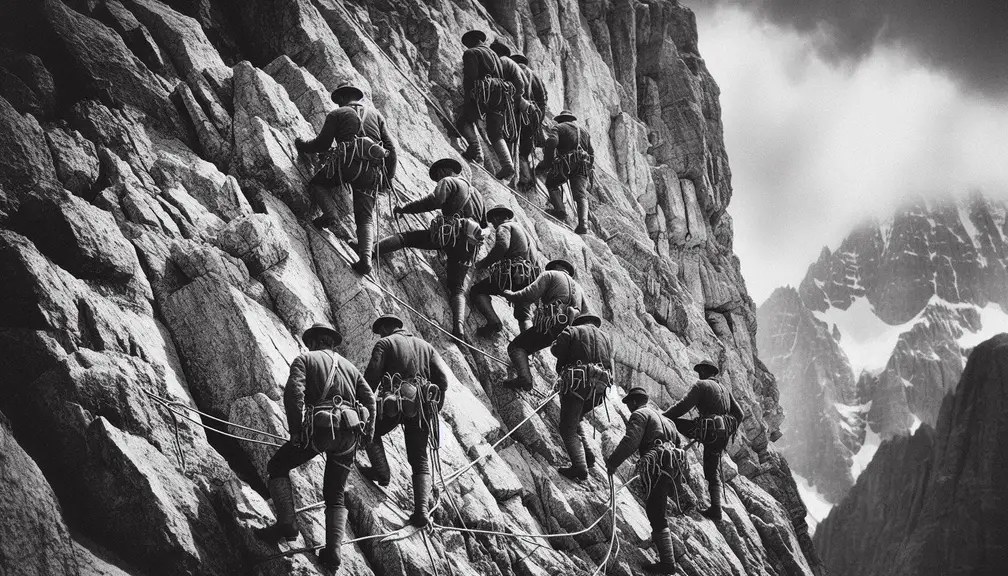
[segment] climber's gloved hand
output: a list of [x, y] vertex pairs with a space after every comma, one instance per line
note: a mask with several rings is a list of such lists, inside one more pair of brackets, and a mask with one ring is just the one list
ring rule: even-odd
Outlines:
[[509, 300], [509, 301], [514, 299], [516, 294], [514, 291], [508, 290], [502, 290], [501, 294], [505, 299]]
[[397, 206], [393, 208], [392, 213], [393, 217], [398, 218], [404, 214], [402, 206]]
[[610, 463], [607, 463], [606, 466], [607, 472], [609, 476], [614, 476], [618, 470], [618, 466], [614, 466]]
[[296, 150], [300, 153], [305, 153], [305, 148], [307, 143], [303, 138], [297, 137], [294, 142]]

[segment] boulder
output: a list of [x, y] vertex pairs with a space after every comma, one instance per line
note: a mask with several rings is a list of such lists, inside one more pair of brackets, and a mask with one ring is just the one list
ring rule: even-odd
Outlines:
[[55, 105], [55, 88], [52, 76], [40, 58], [32, 54], [16, 52], [0, 46], [0, 74], [4, 79], [0, 84], [0, 96], [6, 99], [21, 113], [32, 114], [40, 119], [49, 118]]
[[170, 67], [167, 57], [157, 44], [147, 28], [137, 20], [133, 13], [117, 0], [107, 0], [99, 6], [95, 15], [118, 33], [129, 48], [150, 70], [156, 73], [162, 73], [166, 71], [166, 63]]
[[94, 144], [85, 138], [76, 130], [67, 131], [57, 126], [46, 132], [46, 139], [50, 150], [57, 176], [66, 189], [83, 198], [89, 198], [93, 196], [91, 192], [98, 178], [100, 167]]
[[230, 71], [224, 63], [216, 49], [207, 38], [199, 23], [194, 19], [178, 12], [158, 0], [127, 0], [126, 4], [139, 20], [144, 24], [161, 46], [164, 46], [181, 77], [185, 78], [194, 73], [206, 73], [222, 80], [230, 76]]
[[59, 186], [51, 154], [40, 126], [32, 116], [23, 116], [4, 98], [0, 96], [0, 222], [17, 211], [26, 193], [38, 186]]

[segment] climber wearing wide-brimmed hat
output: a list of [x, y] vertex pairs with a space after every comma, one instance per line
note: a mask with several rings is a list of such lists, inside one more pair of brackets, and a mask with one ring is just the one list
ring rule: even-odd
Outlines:
[[[476, 331], [481, 336], [491, 336], [501, 330], [503, 325], [491, 302], [491, 295], [501, 295], [504, 290], [519, 291], [533, 282], [541, 272], [540, 255], [533, 238], [519, 223], [514, 221], [512, 210], [505, 206], [496, 206], [487, 212], [488, 221], [496, 228], [495, 242], [489, 253], [475, 265], [476, 271], [488, 270], [488, 276], [473, 285], [469, 293], [472, 307], [484, 316], [487, 322]], [[532, 303], [521, 302], [514, 305], [514, 316], [523, 331], [530, 328]]]
[[529, 361], [529, 355], [550, 346], [564, 329], [579, 315], [589, 311], [583, 288], [574, 280], [575, 268], [568, 260], [556, 259], [547, 264], [544, 271], [529, 286], [517, 291], [503, 290], [502, 295], [513, 304], [538, 303], [532, 326], [515, 337], [508, 346], [508, 353], [517, 376], [504, 381], [502, 386], [530, 391], [533, 385]]
[[331, 99], [340, 107], [328, 113], [323, 127], [314, 139], [306, 141], [299, 138], [295, 140], [295, 146], [300, 153], [318, 153], [323, 155], [321, 166], [309, 183], [311, 197], [323, 214], [314, 220], [316, 227], [323, 228], [334, 225], [338, 219], [338, 205], [334, 195], [337, 187], [350, 186], [352, 194], [359, 260], [354, 267], [357, 272], [365, 275], [371, 271], [371, 253], [374, 240], [374, 212], [377, 193], [390, 187], [396, 171], [397, 155], [395, 142], [387, 131], [384, 118], [375, 108], [363, 102], [364, 92], [353, 84], [342, 84], [332, 92]]
[[461, 176], [462, 166], [456, 159], [444, 158], [433, 163], [429, 170], [430, 178], [437, 183], [432, 193], [419, 199], [393, 209], [393, 215], [397, 217], [402, 214], [417, 214], [437, 210], [441, 211], [430, 223], [428, 228], [399, 233], [383, 238], [376, 247], [376, 254], [383, 255], [409, 247], [425, 250], [441, 250], [447, 257], [445, 285], [448, 292], [453, 319], [453, 335], [464, 338], [465, 286], [470, 271], [483, 240], [483, 230], [487, 225], [484, 202], [481, 194], [467, 179]]
[[554, 118], [555, 124], [545, 130], [547, 134], [544, 149], [544, 159], [537, 167], [537, 171], [546, 171], [546, 184], [552, 207], [546, 211], [561, 220], [566, 221], [567, 215], [564, 204], [562, 186], [569, 182], [573, 199], [577, 208], [578, 223], [575, 232], [582, 234], [587, 234], [588, 210], [588, 191], [594, 176], [594, 154], [590, 135], [585, 129], [578, 125], [576, 116], [568, 110], [564, 110]]
[[[703, 463], [704, 474], [709, 486], [710, 507], [701, 514], [714, 521], [721, 520], [722, 481], [720, 475], [720, 466], [721, 456], [743, 420], [743, 413], [738, 403], [726, 385], [716, 380], [719, 370], [712, 362], [705, 360], [695, 365], [694, 369], [699, 378], [684, 398], [663, 414], [674, 421], [677, 429], [687, 437], [701, 442], [704, 448]], [[695, 419], [680, 418], [694, 407], [699, 411], [699, 418]]]
[[645, 495], [645, 512], [652, 529], [652, 538], [659, 553], [659, 562], [644, 565], [645, 572], [661, 574], [675, 574], [676, 558], [666, 515], [668, 499], [686, 468], [686, 455], [682, 447], [682, 440], [673, 423], [649, 405], [649, 395], [643, 387], [630, 388], [623, 400], [631, 412], [624, 437], [606, 460], [606, 467], [609, 475], [614, 475], [621, 464], [636, 451], [639, 457], [635, 472], [640, 477]]
[[595, 457], [586, 440], [582, 422], [585, 415], [602, 403], [606, 396], [606, 390], [613, 382], [613, 352], [611, 340], [601, 329], [601, 319], [594, 314], [582, 313], [559, 336], [550, 349], [556, 360], [556, 370], [559, 377], [560, 404], [559, 431], [571, 462], [570, 466], [557, 470], [560, 474], [574, 481], [584, 481], [594, 466]]
[[391, 474], [382, 438], [402, 423], [407, 459], [412, 469], [414, 508], [410, 521], [415, 526], [427, 526], [431, 485], [431, 471], [428, 453], [428, 443], [432, 436], [437, 449], [438, 427], [438, 414], [444, 403], [448, 384], [449, 368], [431, 344], [405, 330], [403, 321], [395, 315], [385, 314], [374, 321], [372, 331], [381, 337], [374, 346], [364, 377], [377, 396], [378, 418], [373, 441], [365, 446], [371, 466], [360, 466], [363, 475], [380, 486], [388, 486]]
[[524, 86], [517, 88], [505, 78], [501, 57], [486, 44], [486, 34], [479, 30], [471, 30], [462, 35], [462, 42], [466, 49], [462, 56], [463, 72], [462, 87], [464, 99], [462, 109], [458, 115], [457, 128], [468, 144], [462, 155], [466, 160], [483, 163], [483, 153], [479, 138], [477, 123], [485, 117], [487, 136], [494, 148], [500, 167], [496, 178], [510, 178], [514, 173], [513, 161], [506, 142], [516, 137], [517, 129], [514, 106], [514, 93]]
[[506, 44], [497, 39], [490, 46], [491, 50], [495, 52], [500, 58], [502, 73], [502, 78], [510, 84], [512, 89], [509, 121], [514, 127], [507, 131], [506, 137], [491, 141], [502, 170], [495, 176], [500, 179], [511, 179], [515, 173], [514, 163], [517, 159], [512, 157], [512, 153], [517, 152], [516, 147], [520, 135], [521, 119], [522, 115], [529, 106], [529, 102], [525, 97], [527, 90], [527, 79], [523, 70], [515, 61], [510, 58], [511, 50]]
[[532, 169], [531, 156], [537, 147], [542, 147], [545, 142], [545, 136], [543, 132], [543, 122], [545, 118], [548, 98], [544, 82], [529, 66], [528, 58], [522, 54], [511, 54], [507, 58], [516, 63], [523, 74], [525, 79], [524, 107], [518, 115], [519, 133], [519, 142], [517, 163], [519, 171], [518, 189], [523, 191], [527, 191], [535, 188], [535, 176]]
[[[299, 533], [295, 512], [289, 472], [323, 452], [327, 455], [323, 486], [325, 504], [326, 546], [319, 553], [320, 560], [329, 571], [334, 572], [341, 563], [340, 551], [347, 515], [344, 493], [346, 481], [359, 443], [368, 442], [375, 429], [375, 397], [371, 388], [354, 365], [333, 350], [343, 341], [340, 333], [328, 323], [320, 322], [304, 331], [302, 339], [309, 351], [301, 354], [292, 363], [284, 394], [284, 402], [290, 439], [280, 447], [267, 464], [268, 488], [274, 503], [277, 523], [256, 531], [258, 538], [271, 542], [295, 540]], [[338, 406], [332, 401], [337, 398], [342, 399]]]

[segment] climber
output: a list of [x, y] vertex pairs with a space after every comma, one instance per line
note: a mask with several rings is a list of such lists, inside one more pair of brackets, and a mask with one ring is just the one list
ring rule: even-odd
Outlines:
[[545, 270], [528, 286], [518, 291], [502, 290], [502, 295], [513, 304], [529, 304], [538, 301], [532, 326], [515, 337], [508, 346], [508, 353], [517, 375], [503, 382], [504, 387], [530, 391], [533, 385], [528, 355], [550, 346], [576, 316], [589, 311], [583, 288], [574, 280], [575, 270], [571, 263], [561, 258], [548, 263]]
[[296, 540], [299, 533], [295, 512], [289, 472], [321, 453], [326, 454], [323, 490], [325, 505], [326, 546], [319, 553], [319, 559], [325, 568], [332, 573], [338, 569], [341, 562], [340, 550], [347, 517], [344, 495], [345, 486], [358, 444], [370, 440], [375, 428], [375, 395], [355, 366], [334, 351], [343, 338], [329, 323], [317, 323], [303, 332], [302, 339], [309, 351], [298, 356], [292, 363], [284, 394], [284, 402], [290, 439], [280, 447], [267, 464], [269, 494], [273, 499], [277, 520], [275, 524], [256, 531], [258, 538], [271, 542]]
[[[525, 73], [518, 64], [510, 58], [511, 52], [510, 48], [496, 39], [490, 46], [491, 50], [500, 57], [502, 78], [511, 84], [513, 90], [511, 104], [511, 114], [514, 119], [515, 128], [506, 139], [509, 148], [508, 152], [517, 155], [517, 146], [520, 134], [520, 125], [522, 116], [528, 107], [529, 101], [524, 97], [528, 88]], [[509, 173], [505, 178], [511, 178], [514, 174], [513, 162]]]
[[547, 171], [546, 184], [552, 208], [546, 211], [561, 221], [566, 221], [567, 215], [564, 205], [562, 187], [564, 183], [568, 183], [577, 209], [578, 224], [574, 232], [581, 234], [587, 234], [588, 204], [587, 196], [590, 183], [594, 178], [594, 154], [589, 133], [575, 123], [577, 119], [571, 111], [565, 110], [554, 118], [556, 125], [549, 128], [544, 148], [544, 159], [537, 167], [537, 171]]
[[545, 138], [542, 132], [548, 98], [544, 82], [529, 68], [527, 58], [521, 54], [514, 54], [508, 57], [517, 64], [525, 76], [526, 85], [524, 98], [527, 104], [518, 119], [519, 129], [519, 148], [518, 152], [519, 178], [518, 186], [519, 190], [527, 191], [535, 188], [535, 179], [532, 169], [530, 158], [536, 147], [540, 147], [544, 144]]
[[450, 370], [432, 345], [406, 331], [402, 320], [394, 315], [382, 315], [372, 324], [372, 331], [380, 336], [373, 349], [364, 377], [377, 396], [378, 418], [374, 439], [364, 447], [372, 466], [359, 466], [363, 476], [382, 487], [388, 486], [391, 474], [383, 443], [383, 437], [401, 423], [403, 428], [407, 459], [412, 469], [414, 508], [410, 523], [419, 528], [428, 525], [429, 495], [432, 486], [430, 462], [427, 449], [429, 438], [433, 433], [435, 450], [438, 445], [438, 414], [444, 404]]
[[464, 339], [463, 325], [465, 316], [465, 284], [484, 237], [484, 229], [487, 225], [484, 202], [480, 193], [468, 180], [461, 176], [462, 165], [451, 157], [435, 161], [429, 168], [429, 177], [437, 183], [433, 192], [424, 197], [393, 209], [393, 216], [398, 218], [401, 214], [416, 214], [440, 209], [441, 213], [432, 220], [428, 229], [415, 230], [394, 234], [381, 240], [377, 245], [376, 254], [386, 254], [408, 247], [426, 250], [442, 250], [447, 256], [445, 285], [448, 292], [453, 319], [453, 336]]
[[397, 155], [395, 143], [387, 131], [384, 118], [375, 108], [362, 102], [364, 95], [360, 89], [350, 84], [344, 84], [332, 91], [331, 100], [340, 107], [328, 113], [320, 133], [312, 140], [295, 139], [295, 146], [299, 153], [319, 153], [324, 155], [322, 166], [309, 183], [311, 197], [321, 210], [323, 215], [313, 221], [319, 229], [331, 226], [337, 221], [337, 205], [332, 191], [333, 187], [351, 187], [359, 260], [353, 268], [363, 276], [371, 271], [371, 253], [375, 233], [373, 220], [377, 194], [390, 188], [396, 171]]
[[574, 481], [587, 480], [588, 471], [594, 467], [595, 457], [585, 438], [582, 421], [585, 415], [601, 404], [613, 379], [613, 353], [611, 340], [601, 329], [601, 318], [592, 314], [582, 313], [558, 337], [550, 350], [557, 360], [556, 367], [560, 397], [559, 431], [571, 462], [571, 466], [557, 470], [560, 474]]
[[[489, 270], [489, 275], [472, 286], [470, 293], [471, 306], [486, 317], [487, 323], [476, 330], [478, 335], [490, 336], [501, 330], [504, 325], [492, 307], [491, 295], [501, 295], [503, 290], [520, 290], [532, 283], [541, 271], [540, 256], [532, 238], [521, 225], [511, 219], [514, 215], [511, 209], [504, 206], [497, 206], [487, 211], [487, 218], [496, 229], [495, 243], [489, 254], [474, 265], [477, 271]], [[523, 331], [531, 328], [531, 303], [517, 303], [515, 309], [514, 316]]]
[[514, 175], [514, 166], [507, 143], [517, 132], [513, 98], [515, 87], [502, 77], [503, 71], [500, 57], [486, 45], [486, 34], [479, 30], [471, 30], [462, 35], [462, 42], [467, 48], [463, 54], [463, 93], [464, 101], [458, 124], [459, 133], [467, 140], [467, 149], [461, 154], [466, 160], [483, 163], [483, 155], [477, 128], [478, 121], [485, 118], [487, 135], [495, 151], [500, 169], [496, 175], [497, 179], [508, 179]]
[[676, 558], [671, 535], [666, 516], [668, 498], [686, 469], [686, 453], [681, 447], [682, 439], [671, 422], [649, 405], [649, 396], [644, 388], [638, 386], [630, 389], [623, 400], [631, 412], [624, 437], [607, 459], [606, 466], [609, 476], [614, 475], [621, 464], [637, 450], [639, 458], [635, 473], [640, 477], [645, 495], [645, 512], [652, 529], [652, 537], [659, 554], [659, 562], [644, 565], [645, 572], [661, 574], [675, 574]]
[[[708, 483], [711, 505], [702, 514], [715, 522], [721, 519], [722, 481], [720, 475], [720, 464], [721, 456], [743, 420], [743, 414], [739, 405], [727, 387], [715, 379], [719, 372], [718, 368], [710, 361], [702, 361], [694, 367], [699, 378], [683, 400], [667, 410], [663, 415], [673, 420], [678, 430], [685, 436], [703, 443], [703, 470]], [[700, 416], [695, 420], [680, 418], [695, 406]]]

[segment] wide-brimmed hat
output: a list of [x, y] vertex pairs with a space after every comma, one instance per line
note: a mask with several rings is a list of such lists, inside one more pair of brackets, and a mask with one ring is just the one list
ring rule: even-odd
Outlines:
[[372, 324], [372, 332], [376, 334], [379, 333], [379, 328], [386, 323], [394, 323], [396, 328], [401, 328], [404, 324], [402, 320], [398, 316], [391, 314], [385, 314], [378, 317]]
[[507, 45], [503, 43], [498, 40], [496, 40], [490, 45], [490, 49], [500, 57], [506, 57], [511, 55], [511, 49]]
[[705, 371], [708, 372], [708, 376], [711, 377], [715, 376], [719, 374], [719, 368], [710, 361], [705, 360], [696, 364], [693, 369], [698, 375], [703, 376], [701, 373]]
[[577, 325], [590, 324], [594, 325], [596, 327], [600, 327], [602, 322], [600, 318], [594, 314], [588, 313], [583, 313], [573, 320], [572, 325], [577, 326]]
[[630, 389], [622, 400], [623, 404], [629, 404], [630, 400], [637, 398], [641, 398], [645, 401], [649, 401], [649, 396], [647, 392], [644, 388], [639, 386], [635, 386]]
[[462, 166], [460, 162], [452, 158], [443, 158], [432, 163], [429, 169], [429, 177], [433, 180], [438, 181], [434, 173], [445, 167], [449, 168], [455, 172], [455, 174], [460, 174], [462, 171]]
[[509, 55], [509, 58], [516, 63], [524, 65], [528, 65], [528, 60], [525, 55], [518, 53]]
[[307, 344], [306, 340], [312, 337], [325, 335], [332, 337], [337, 345], [341, 343], [343, 339], [342, 335], [330, 324], [326, 322], [317, 322], [303, 332], [301, 340]]
[[493, 218], [499, 215], [506, 220], [508, 220], [514, 217], [514, 214], [512, 210], [506, 206], [502, 205], [497, 205], [488, 210], [486, 214], [487, 218]]
[[348, 97], [354, 100], [360, 100], [364, 98], [364, 94], [361, 89], [351, 83], [343, 83], [331, 92], [331, 100], [335, 103], [339, 103], [338, 99], [342, 99], [344, 97]]
[[566, 271], [569, 275], [574, 276], [575, 274], [575, 269], [573, 265], [568, 261], [564, 259], [556, 259], [551, 261], [546, 265], [545, 270], [552, 270], [561, 269]]
[[462, 35], [461, 42], [467, 47], [472, 47], [481, 42], [485, 41], [487, 37], [483, 31], [479, 30], [471, 30]]
[[564, 109], [559, 114], [554, 117], [554, 121], [558, 123], [573, 121], [577, 121], [577, 117], [569, 110]]

